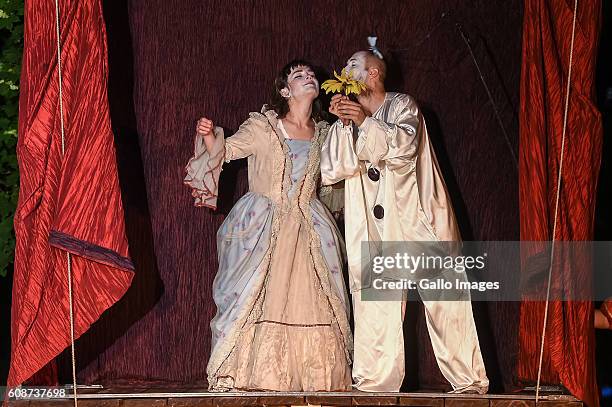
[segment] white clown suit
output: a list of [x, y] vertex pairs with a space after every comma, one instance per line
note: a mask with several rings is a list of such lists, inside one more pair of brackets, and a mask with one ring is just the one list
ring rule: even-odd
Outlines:
[[[344, 126], [339, 120], [331, 127], [321, 153], [322, 185], [330, 185], [345, 180], [345, 214], [346, 244], [349, 266], [349, 277], [355, 316], [353, 380], [357, 389], [363, 391], [398, 392], [405, 374], [403, 323], [406, 301], [362, 301], [361, 290], [366, 289], [368, 279], [362, 279], [361, 243], [365, 241], [421, 241], [460, 242], [460, 235], [452, 207], [422, 116], [415, 101], [408, 94], [386, 93], [384, 104], [359, 126]], [[483, 361], [468, 294], [468, 301], [423, 301], [428, 329], [439, 368], [456, 393], [467, 391], [486, 393], [489, 385]]]

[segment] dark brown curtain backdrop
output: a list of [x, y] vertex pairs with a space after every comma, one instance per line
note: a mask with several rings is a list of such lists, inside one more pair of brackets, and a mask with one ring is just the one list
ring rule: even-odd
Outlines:
[[[295, 57], [308, 58], [327, 72], [340, 67], [353, 52], [367, 45], [366, 36], [376, 33], [381, 48], [396, 61], [394, 89], [408, 93], [419, 99], [456, 209], [464, 240], [518, 240], [518, 99], [521, 51], [522, 1], [462, 2], [440, 0], [388, 1], [171, 0], [106, 1], [105, 17], [109, 35], [111, 112], [115, 133], [131, 254], [136, 267], [136, 278], [127, 296], [108, 312], [79, 343], [78, 362], [80, 382], [115, 384], [127, 381], [203, 382], [209, 350], [209, 322], [215, 312], [210, 289], [217, 268], [215, 234], [229, 208], [246, 190], [244, 163], [233, 163], [224, 170], [221, 181], [221, 207], [218, 213], [193, 206], [189, 190], [182, 185], [185, 163], [192, 153], [195, 120], [204, 114], [231, 133], [253, 111], [257, 111], [267, 99], [275, 73], [287, 62]], [[514, 303], [473, 304], [493, 391], [510, 390], [514, 376], [518, 307]], [[406, 388], [442, 389], [447, 386], [434, 361], [420, 307], [417, 303], [410, 305], [406, 322], [408, 363]]]

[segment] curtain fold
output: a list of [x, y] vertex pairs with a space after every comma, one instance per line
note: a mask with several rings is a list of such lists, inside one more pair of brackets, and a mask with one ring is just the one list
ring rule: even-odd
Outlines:
[[[520, 87], [519, 148], [520, 233], [522, 241], [550, 241], [553, 233], [564, 116], [565, 99], [569, 65], [574, 5], [573, 0], [525, 0], [524, 7], [522, 66]], [[595, 104], [595, 68], [601, 13], [601, 2], [597, 0], [579, 0], [578, 4], [564, 157], [557, 219], [556, 240], [567, 241], [593, 240], [596, 191], [601, 158], [603, 136], [601, 118]], [[550, 301], [549, 308], [542, 375], [542, 383], [560, 383], [589, 406], [598, 406], [598, 398], [595, 374], [595, 351], [592, 303], [587, 301]], [[521, 304], [519, 339], [518, 376], [520, 380], [534, 383], [537, 379], [539, 356], [545, 306], [545, 302], [525, 302]], [[559, 252], [561, 266], [553, 269], [552, 279], [554, 296], [573, 292], [585, 299], [592, 287], [592, 269], [588, 258], [574, 258]], [[536, 253], [522, 253], [523, 260]]]
[[63, 153], [60, 125], [55, 1], [29, 0], [25, 4], [24, 47], [22, 68], [17, 152], [20, 172], [20, 193], [14, 221], [16, 240], [12, 302], [12, 348], [8, 386], [19, 385], [37, 373], [70, 344], [70, 335], [67, 269], [67, 252], [72, 253], [71, 260], [75, 331], [77, 338], [126, 292], [133, 277], [133, 267], [128, 252], [123, 209], [118, 181], [115, 150], [111, 129], [107, 93], [108, 72], [106, 35], [100, 0], [60, 1], [61, 61], [65, 139]]

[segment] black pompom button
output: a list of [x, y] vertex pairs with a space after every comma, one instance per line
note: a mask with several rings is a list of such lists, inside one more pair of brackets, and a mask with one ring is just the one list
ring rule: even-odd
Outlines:
[[378, 204], [374, 206], [373, 211], [374, 216], [378, 219], [382, 219], [384, 216], [384, 208], [380, 205]]
[[369, 168], [367, 173], [370, 180], [374, 181], [378, 181], [380, 178], [380, 171], [373, 167], [372, 167], [370, 168]]

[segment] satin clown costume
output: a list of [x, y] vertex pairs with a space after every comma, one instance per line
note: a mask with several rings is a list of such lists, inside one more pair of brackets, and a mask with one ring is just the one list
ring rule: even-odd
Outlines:
[[[460, 236], [451, 203], [422, 116], [416, 103], [410, 96], [396, 93], [386, 93], [383, 105], [359, 126], [344, 126], [339, 120], [331, 126], [328, 137], [323, 146], [321, 160], [322, 184], [329, 185], [345, 180], [345, 211], [346, 245], [355, 322], [354, 364], [352, 373], [356, 388], [363, 391], [399, 391], [405, 373], [404, 342], [402, 327], [406, 301], [375, 301], [362, 299], [361, 290], [371, 289], [371, 279], [362, 277], [361, 262], [369, 259], [361, 257], [361, 243], [365, 241], [389, 242], [394, 241], [427, 241], [460, 242]], [[488, 383], [471, 308], [470, 301], [424, 301], [426, 322], [439, 368], [454, 390], [487, 393]]]

